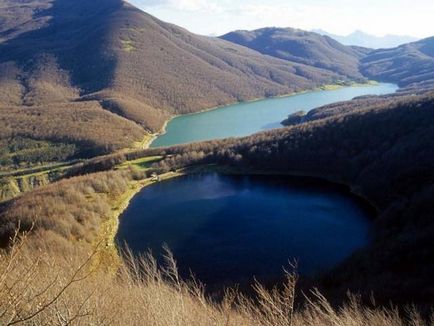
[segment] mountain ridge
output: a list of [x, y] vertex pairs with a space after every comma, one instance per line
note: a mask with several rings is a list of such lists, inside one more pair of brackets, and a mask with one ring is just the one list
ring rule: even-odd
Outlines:
[[242, 30], [231, 32], [220, 37], [220, 38], [252, 49], [260, 52], [266, 55], [270, 55], [282, 59], [312, 65], [316, 67], [333, 71], [337, 71], [346, 76], [355, 79], [361, 79], [363, 78], [358, 69], [358, 60], [361, 56], [361, 53], [355, 49], [343, 45], [329, 37], [298, 29], [290, 28], [267, 27], [251, 31]]

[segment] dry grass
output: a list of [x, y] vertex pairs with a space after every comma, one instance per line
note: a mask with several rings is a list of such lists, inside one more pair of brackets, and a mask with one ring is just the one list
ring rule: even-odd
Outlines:
[[[73, 247], [76, 242], [93, 242], [101, 230], [101, 225], [113, 218], [118, 200], [131, 190], [133, 176], [129, 170], [123, 171], [114, 171], [63, 180], [22, 195], [14, 200], [5, 204], [0, 213], [0, 239], [5, 242], [13, 233], [19, 223], [21, 230], [26, 231], [34, 226], [33, 232], [41, 235], [46, 239], [53, 238], [53, 246], [63, 249]], [[60, 239], [61, 244], [56, 244], [55, 239]]]
[[92, 263], [96, 252], [88, 252], [86, 246], [77, 246], [73, 253], [65, 257], [46, 249], [38, 251], [30, 248], [28, 238], [24, 237], [20, 240], [15, 240], [13, 246], [0, 258], [0, 324], [5, 325], [25, 324], [32, 325], [144, 325], [163, 326], [186, 325], [283, 326], [314, 325], [329, 326], [373, 326], [426, 325], [414, 310], [409, 310], [407, 320], [402, 319], [396, 310], [370, 309], [361, 306], [354, 297], [339, 310], [334, 309], [320, 293], [314, 291], [304, 307], [294, 311], [294, 290], [297, 278], [295, 274], [288, 273], [286, 285], [283, 290], [267, 290], [259, 284], [254, 285], [256, 296], [255, 300], [244, 297], [234, 290], [227, 291], [224, 299], [219, 303], [212, 302], [204, 294], [203, 287], [195, 281], [185, 282], [178, 277], [175, 259], [167, 252], [165, 266], [159, 267], [153, 257], [148, 255], [140, 260], [127, 259], [115, 275], [104, 272]]

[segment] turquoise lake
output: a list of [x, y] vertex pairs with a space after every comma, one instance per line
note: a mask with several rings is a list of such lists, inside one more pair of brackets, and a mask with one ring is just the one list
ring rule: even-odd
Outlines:
[[204, 112], [176, 117], [169, 122], [166, 128], [166, 133], [155, 139], [150, 147], [161, 147], [200, 141], [233, 137], [247, 136], [262, 131], [282, 127], [280, 123], [290, 114], [301, 110], [308, 111], [317, 107], [340, 101], [349, 100], [355, 97], [366, 95], [381, 95], [395, 92], [398, 88], [396, 84], [381, 83], [374, 85], [368, 85], [353, 87], [346, 87], [335, 90], [309, 92], [285, 97], [268, 99], [251, 102], [240, 103]]

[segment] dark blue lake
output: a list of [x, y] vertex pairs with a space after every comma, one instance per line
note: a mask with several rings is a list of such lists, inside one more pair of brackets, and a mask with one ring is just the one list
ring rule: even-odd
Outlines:
[[178, 262], [181, 274], [188, 277], [190, 269], [198, 279], [211, 286], [249, 282], [254, 275], [261, 280], [276, 279], [283, 275], [282, 266], [288, 266], [288, 261], [298, 259], [298, 270], [302, 275], [311, 276], [331, 268], [368, 243], [370, 226], [372, 217], [365, 205], [349, 193], [334, 185], [310, 179], [272, 176], [226, 176], [215, 174], [205, 174], [182, 177], [145, 187], [134, 199], [121, 217], [117, 240], [120, 245], [126, 243], [137, 255], [150, 249], [159, 257], [164, 242], [172, 250]]

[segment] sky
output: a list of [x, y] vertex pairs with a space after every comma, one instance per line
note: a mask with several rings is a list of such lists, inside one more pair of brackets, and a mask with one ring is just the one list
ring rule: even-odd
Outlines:
[[132, 4], [164, 21], [176, 24], [198, 34], [207, 35], [221, 35], [234, 30], [245, 29], [249, 30], [264, 27], [292, 27], [307, 30], [322, 29], [328, 32], [340, 35], [347, 35], [356, 30], [361, 30], [370, 34], [381, 36], [388, 34], [407, 35], [421, 38], [434, 35], [434, 0], [287, 0], [127, 0]]

